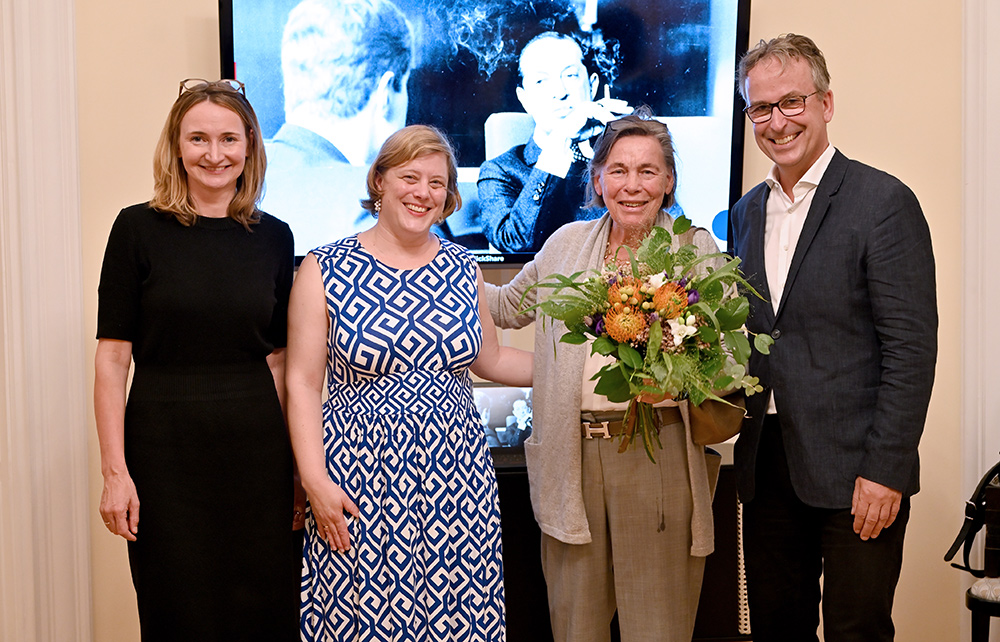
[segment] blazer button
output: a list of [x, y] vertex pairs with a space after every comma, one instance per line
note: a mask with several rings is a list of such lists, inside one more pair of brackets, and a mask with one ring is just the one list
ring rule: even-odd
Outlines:
[[780, 338], [782, 332], [778, 329], [774, 329], [771, 333], [771, 337], [776, 340]]

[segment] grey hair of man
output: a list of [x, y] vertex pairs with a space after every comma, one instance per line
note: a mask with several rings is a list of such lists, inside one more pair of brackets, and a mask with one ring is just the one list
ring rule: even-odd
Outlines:
[[749, 105], [747, 90], [748, 74], [756, 65], [766, 60], [776, 60], [783, 70], [791, 61], [802, 60], [809, 64], [814, 86], [821, 95], [825, 95], [830, 89], [830, 76], [824, 56], [813, 40], [806, 36], [789, 33], [780, 35], [768, 41], [762, 40], [741, 58], [738, 68], [738, 88], [745, 103]]
[[365, 107], [383, 75], [392, 71], [393, 78], [391, 86], [394, 91], [401, 91], [412, 62], [414, 45], [412, 26], [398, 7], [389, 0], [304, 0], [291, 11], [284, 29], [281, 54], [286, 115], [302, 104], [312, 104], [340, 118], [351, 118]]
[[589, 164], [589, 179], [586, 185], [586, 202], [585, 207], [600, 208], [606, 207], [603, 196], [597, 193], [594, 185], [604, 167], [616, 142], [625, 136], [643, 136], [654, 138], [659, 144], [663, 153], [665, 164], [674, 178], [671, 190], [665, 197], [659, 209], [666, 209], [674, 205], [677, 182], [676, 160], [672, 138], [667, 127], [663, 122], [656, 120], [650, 107], [642, 104], [634, 110], [632, 114], [609, 122], [604, 131], [598, 138], [594, 147], [594, 155]]

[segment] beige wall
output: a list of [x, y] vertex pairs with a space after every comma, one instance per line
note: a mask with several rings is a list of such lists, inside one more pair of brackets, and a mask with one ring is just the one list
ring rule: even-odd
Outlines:
[[[930, 225], [937, 265], [938, 307], [941, 319], [937, 376], [921, 449], [921, 492], [914, 497], [895, 609], [897, 640], [931, 641], [958, 640], [960, 623], [968, 616], [961, 600], [963, 575], [941, 561], [962, 520], [961, 453], [961, 356], [962, 209], [962, 3], [958, 0], [941, 2], [926, 0], [855, 0], [821, 3], [774, 0], [752, 0], [750, 43], [787, 31], [810, 35], [825, 53], [832, 78], [835, 112], [830, 129], [830, 141], [847, 155], [894, 174], [914, 190]], [[770, 166], [748, 132], [744, 184], [746, 188], [760, 181]], [[949, 118], [926, 118], [927, 99]], [[932, 83], [933, 91], [920, 91]]]
[[[831, 141], [848, 155], [896, 174], [917, 193], [932, 229], [938, 268], [939, 295], [941, 318], [939, 370], [923, 445], [923, 491], [915, 497], [896, 609], [898, 639], [908, 641], [956, 640], [965, 611], [961, 604], [961, 576], [940, 560], [961, 520], [960, 409], [960, 339], [961, 227], [961, 146], [962, 6], [961, 0], [843, 0], [823, 4], [798, 0], [752, 0], [751, 41], [791, 30], [812, 36], [829, 57], [836, 112], [831, 128]], [[77, 2], [78, 70], [86, 328], [89, 337], [95, 332], [96, 289], [104, 243], [113, 219], [120, 207], [147, 199], [151, 188], [151, 155], [157, 136], [180, 79], [191, 77], [217, 78], [219, 74], [216, 0], [90, 0]], [[95, 641], [124, 642], [139, 639], [124, 543], [111, 537], [96, 518], [101, 482], [95, 432], [91, 418], [92, 500], [94, 508], [92, 557]], [[748, 134], [744, 185], [757, 183], [769, 167]], [[927, 101], [947, 117], [926, 118]], [[933, 81], [933, 93], [917, 91]], [[933, 123], [933, 131], [925, 134], [922, 125]]]
[[[894, 174], [910, 186], [920, 201], [931, 228], [936, 259], [940, 321], [938, 370], [927, 425], [921, 445], [923, 490], [913, 498], [902, 572], [894, 611], [898, 641], [958, 641], [960, 622], [968, 617], [961, 600], [963, 575], [941, 561], [961, 522], [961, 437], [960, 428], [961, 324], [962, 234], [961, 221], [962, 177], [962, 3], [958, 0], [939, 1], [923, 0], [855, 0], [821, 3], [776, 0], [752, 0], [751, 43], [783, 31], [809, 34], [824, 51], [831, 72], [836, 111], [830, 128], [831, 142], [847, 155]], [[744, 183], [745, 189], [761, 180], [770, 166], [758, 149], [748, 129]], [[935, 110], [950, 117], [931, 119], [925, 116], [929, 98]], [[920, 91], [932, 83], [932, 91]], [[926, 126], [933, 122], [933, 134]]]
[[[88, 338], [96, 335], [97, 287], [104, 246], [112, 221], [122, 207], [151, 198], [152, 153], [164, 120], [177, 93], [179, 81], [188, 77], [219, 78], [218, 7], [216, 0], [89, 0], [76, 3], [77, 23], [80, 153], [85, 303], [85, 320]], [[139, 639], [134, 593], [129, 576], [125, 542], [107, 533], [97, 511], [102, 483], [92, 410], [89, 420], [91, 464], [93, 617], [95, 642], [128, 642]], [[96, 340], [89, 348], [88, 364], [92, 363]], [[93, 371], [88, 380], [93, 385]]]

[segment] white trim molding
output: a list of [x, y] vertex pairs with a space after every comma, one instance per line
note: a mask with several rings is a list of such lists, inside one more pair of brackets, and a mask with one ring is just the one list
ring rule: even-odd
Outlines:
[[998, 271], [994, 262], [1000, 242], [1000, 218], [997, 214], [996, 184], [1000, 176], [1000, 122], [997, 118], [997, 107], [1000, 103], [1000, 6], [993, 0], [966, 0], [964, 22], [964, 172], [963, 243], [964, 249], [963, 338], [964, 376], [963, 448], [964, 462], [963, 489], [971, 492], [985, 471], [1000, 459], [1000, 395], [996, 393], [1000, 360], [1000, 284], [997, 280]]
[[[1000, 123], [997, 118], [997, 107], [1000, 103], [1000, 8], [995, 0], [964, 0], [963, 33], [964, 52], [963, 95], [964, 188], [962, 213], [963, 235], [963, 322], [962, 499], [967, 499], [982, 476], [1000, 457], [1000, 395], [997, 391], [998, 369], [1000, 362], [1000, 287], [995, 260], [1000, 242], [1000, 218], [997, 211], [996, 185], [1000, 176]], [[971, 629], [968, 616], [962, 616], [961, 639], [968, 639]], [[982, 547], [980, 538], [975, 565], [982, 565]], [[995, 625], [989, 640], [1000, 641], [1000, 632]]]
[[21, 642], [89, 642], [92, 638], [90, 591], [85, 346], [83, 325], [82, 272], [75, 60], [74, 0], [0, 0], [0, 423], [0, 639]]

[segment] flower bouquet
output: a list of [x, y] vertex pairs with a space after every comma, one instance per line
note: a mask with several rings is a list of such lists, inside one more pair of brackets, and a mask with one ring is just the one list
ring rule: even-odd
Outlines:
[[[757, 378], [747, 374], [746, 367], [751, 349], [745, 324], [750, 304], [742, 292], [759, 296], [738, 271], [740, 261], [719, 253], [698, 255], [693, 243], [672, 250], [673, 234], [683, 239], [691, 228], [691, 220], [680, 216], [673, 225], [673, 233], [656, 226], [635, 251], [628, 248], [629, 263], [621, 267], [613, 263], [601, 269], [547, 277], [532, 287], [552, 292], [527, 310], [537, 309], [541, 314], [564, 323], [567, 330], [560, 340], [572, 344], [591, 342], [591, 353], [613, 357], [613, 362], [597, 372], [595, 392], [614, 402], [628, 402], [619, 452], [625, 452], [637, 432], [651, 461], [655, 461], [653, 445], [661, 448], [652, 404], [644, 400], [668, 396], [698, 405], [709, 399], [728, 403], [719, 396], [741, 388], [748, 395], [762, 391]], [[754, 336], [754, 347], [766, 355], [774, 340], [763, 334]]]

